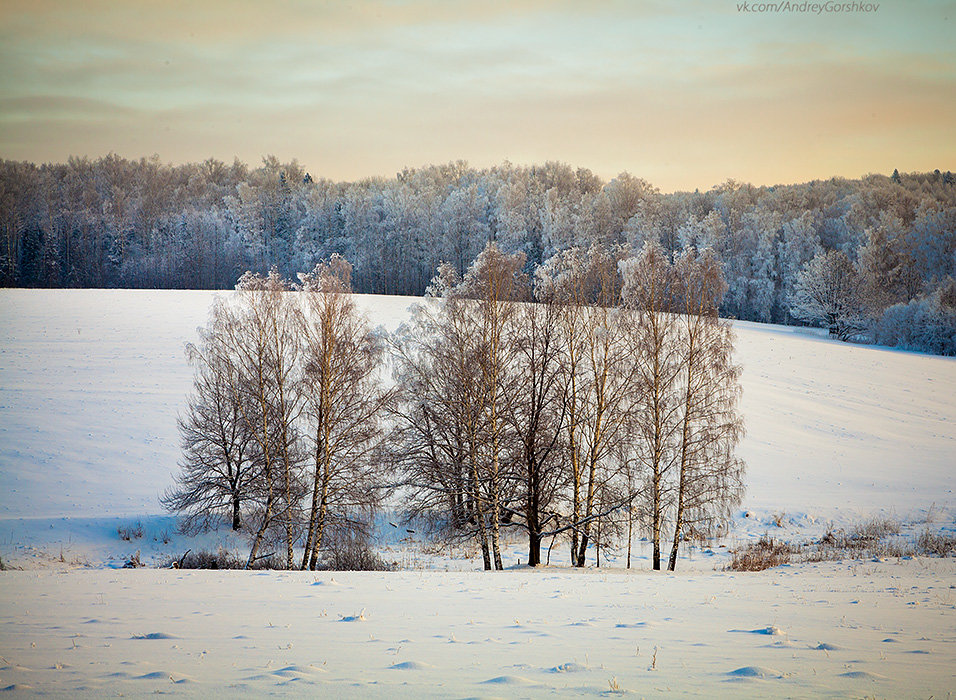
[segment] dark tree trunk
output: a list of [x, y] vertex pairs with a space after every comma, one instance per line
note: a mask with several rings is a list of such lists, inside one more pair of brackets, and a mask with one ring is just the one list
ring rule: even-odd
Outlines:
[[233, 497], [233, 505], [232, 530], [237, 531], [241, 529], [240, 508], [240, 499], [237, 497]]
[[492, 570], [491, 557], [487, 539], [486, 537], [481, 537], [481, 547], [482, 551], [484, 571]]
[[528, 562], [529, 566], [534, 567], [540, 565], [541, 534], [537, 530], [536, 528], [532, 528], [529, 533], [529, 558]]

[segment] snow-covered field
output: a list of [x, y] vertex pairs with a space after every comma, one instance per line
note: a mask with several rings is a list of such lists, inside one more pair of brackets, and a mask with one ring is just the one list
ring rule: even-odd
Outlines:
[[145, 695], [157, 692], [209, 697], [217, 688], [227, 696], [281, 694], [303, 697], [597, 697], [616, 688], [639, 697], [945, 697], [956, 681], [953, 570], [947, 561], [829, 564], [746, 575], [709, 572], [675, 576], [599, 571], [511, 571], [494, 574], [421, 572], [381, 573], [263, 573], [155, 570], [3, 573], [0, 616], [1, 684], [63, 696]]
[[[182, 553], [187, 546], [215, 546], [222, 536], [185, 544], [157, 499], [171, 482], [178, 456], [176, 418], [192, 380], [182, 347], [205, 321], [214, 293], [171, 291], [0, 291], [0, 556], [5, 564], [33, 570], [0, 573], [0, 685], [66, 695], [81, 687], [87, 695], [169, 692], [205, 695], [220, 687], [246, 694], [504, 696], [598, 694], [619, 690], [645, 695], [944, 697], [956, 684], [956, 570], [955, 560], [921, 559], [793, 565], [751, 575], [714, 571], [728, 559], [720, 548], [687, 553], [674, 575], [648, 573], [645, 550], [634, 572], [611, 571], [622, 559], [610, 554], [599, 571], [518, 570], [497, 574], [474, 573], [479, 561], [430, 556], [384, 520], [379, 544], [385, 557], [409, 568], [453, 569], [380, 574], [340, 574], [79, 570], [74, 565], [115, 566], [135, 550], [154, 563]], [[727, 545], [768, 533], [798, 540], [879, 515], [899, 519], [910, 533], [927, 528], [953, 533], [956, 513], [956, 360], [834, 342], [813, 332], [738, 322], [738, 357], [744, 367], [742, 407], [748, 432], [740, 451], [748, 463], [747, 496]], [[413, 298], [360, 297], [375, 324], [397, 328]], [[116, 531], [138, 523], [145, 534], [127, 543]], [[523, 557], [522, 542], [508, 548], [508, 563]], [[551, 563], [567, 561], [557, 549]]]

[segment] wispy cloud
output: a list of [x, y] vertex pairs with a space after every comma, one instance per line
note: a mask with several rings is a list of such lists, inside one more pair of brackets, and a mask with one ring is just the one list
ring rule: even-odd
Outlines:
[[648, 3], [461, 2], [427, 1], [154, 3], [148, 2], [71, 4], [9, 0], [0, 9], [0, 157], [59, 161], [71, 154], [97, 155], [111, 151], [136, 156], [155, 152], [172, 161], [239, 157], [256, 162], [263, 153], [298, 158], [314, 171], [337, 179], [392, 173], [406, 165], [462, 158], [481, 164], [562, 159], [611, 176], [626, 168], [668, 189], [706, 187], [728, 177], [771, 183], [877, 170], [946, 167], [956, 155], [947, 127], [956, 115], [956, 56], [949, 37], [955, 20], [952, 3], [928, 2], [886, 8], [866, 17], [740, 15], [734, 2]]

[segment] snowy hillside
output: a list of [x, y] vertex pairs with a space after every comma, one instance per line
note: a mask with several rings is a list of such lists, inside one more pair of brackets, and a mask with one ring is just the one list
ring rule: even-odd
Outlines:
[[[192, 379], [182, 348], [205, 320], [213, 293], [165, 291], [0, 291], [0, 551], [4, 564], [37, 570], [0, 573], [0, 688], [83, 697], [169, 693], [202, 697], [228, 686], [230, 695], [319, 695], [340, 697], [593, 696], [597, 695], [779, 697], [940, 696], [955, 685], [956, 559], [875, 559], [783, 566], [756, 574], [714, 571], [727, 561], [726, 549], [689, 550], [675, 574], [648, 571], [647, 552], [639, 547], [637, 569], [622, 571], [622, 557], [607, 552], [603, 569], [478, 572], [480, 560], [428, 553], [403, 529], [382, 521], [377, 546], [386, 558], [411, 571], [388, 573], [225, 572], [109, 569], [139, 549], [145, 562], [159, 562], [190, 547], [240, 546], [223, 533], [183, 542], [156, 498], [171, 482], [178, 456], [176, 417]], [[738, 356], [744, 367], [742, 409], [749, 429], [740, 451], [748, 463], [748, 492], [727, 544], [769, 533], [796, 540], [880, 514], [916, 528], [954, 531], [953, 473], [956, 460], [956, 360], [833, 342], [813, 332], [739, 322]], [[396, 329], [414, 298], [359, 297], [375, 324]], [[505, 553], [509, 565], [525, 554], [517, 541]], [[142, 524], [143, 535], [119, 538]], [[553, 564], [568, 560], [557, 546]]]
[[[182, 348], [205, 322], [214, 293], [197, 291], [0, 290], [0, 470], [4, 485], [0, 500], [0, 518], [135, 517], [162, 513], [157, 497], [171, 483], [179, 453], [176, 419], [192, 381]], [[800, 329], [738, 322], [737, 354], [744, 368], [742, 409], [748, 430], [740, 451], [748, 464], [746, 509], [761, 518], [780, 513], [799, 522], [851, 520], [878, 513], [914, 520], [931, 508], [938, 517], [950, 517], [956, 504], [952, 480], [956, 458], [956, 360], [840, 343]], [[415, 298], [358, 296], [373, 322], [393, 331], [404, 319]]]

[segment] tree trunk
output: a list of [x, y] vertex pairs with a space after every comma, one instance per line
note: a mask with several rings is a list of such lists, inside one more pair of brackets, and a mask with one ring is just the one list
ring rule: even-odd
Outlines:
[[574, 562], [574, 566], [579, 567], [584, 567], [586, 559], [586, 551], [589, 541], [589, 536], [586, 532], [581, 534], [578, 549], [575, 555]]
[[309, 562], [309, 569], [313, 571], [316, 570], [319, 552], [321, 548], [324, 536], [326, 516], [328, 508], [327, 499], [327, 487], [324, 482], [323, 488], [321, 505], [319, 511], [316, 532], [311, 547]]
[[541, 530], [539, 509], [538, 486], [538, 474], [534, 460], [530, 458], [528, 463], [529, 471], [526, 520], [529, 534], [529, 543], [528, 566], [533, 567], [540, 565]]
[[[492, 570], [492, 563], [487, 538], [483, 523], [479, 527], [479, 538], [482, 552], [484, 571]], [[480, 519], [479, 522], [483, 522]]]
[[529, 556], [528, 563], [531, 568], [540, 565], [541, 553], [540, 554], [541, 544], [541, 535], [537, 528], [532, 528], [529, 532]]
[[270, 524], [272, 518], [273, 498], [272, 480], [271, 475], [267, 474], [268, 493], [265, 514], [264, 512], [262, 523], [257, 533], [251, 549], [249, 557], [246, 564], [246, 569], [250, 568], [256, 560], [258, 553], [266, 531]]
[[233, 496], [233, 506], [232, 529], [233, 531], [237, 531], [241, 529], [240, 510], [240, 498], [237, 496]]
[[500, 500], [499, 493], [500, 485], [497, 476], [497, 455], [495, 461], [494, 475], [492, 481], [493, 495], [491, 511], [492, 527], [492, 546], [494, 561], [495, 570], [502, 570], [503, 568], [500, 551]]
[[652, 570], [660, 570], [661, 558], [660, 534], [661, 530], [660, 495], [660, 484], [659, 467], [655, 465], [655, 472], [653, 482], [652, 509], [652, 539], [653, 549]]
[[682, 524], [678, 518], [678, 521], [675, 525], [675, 532], [668, 564], [668, 571], [674, 571], [676, 567], [676, 562], [680, 537], [680, 528]]
[[485, 570], [491, 570], [492, 566], [487, 534], [484, 510], [481, 504], [481, 496], [478, 492], [479, 484], [477, 464], [473, 456], [472, 461], [472, 488], [476, 491], [473, 495], [473, 505], [475, 518], [477, 526], [477, 533], [482, 551], [484, 567]]
[[308, 566], [313, 551], [319, 514], [320, 501], [324, 496], [324, 492], [320, 495], [320, 486], [323, 482], [321, 465], [322, 461], [322, 454], [327, 450], [327, 446], [322, 444], [318, 436], [316, 437], [317, 447], [314, 454], [315, 466], [313, 477], [313, 489], [307, 533], [303, 554], [301, 569], [305, 570]]
[[630, 508], [628, 510], [628, 535], [626, 568], [631, 569], [632, 540], [633, 522], [633, 515]]
[[496, 519], [493, 524], [492, 533], [492, 550], [495, 570], [503, 570], [503, 567], [500, 550], [500, 544], [499, 529], [497, 521]]

